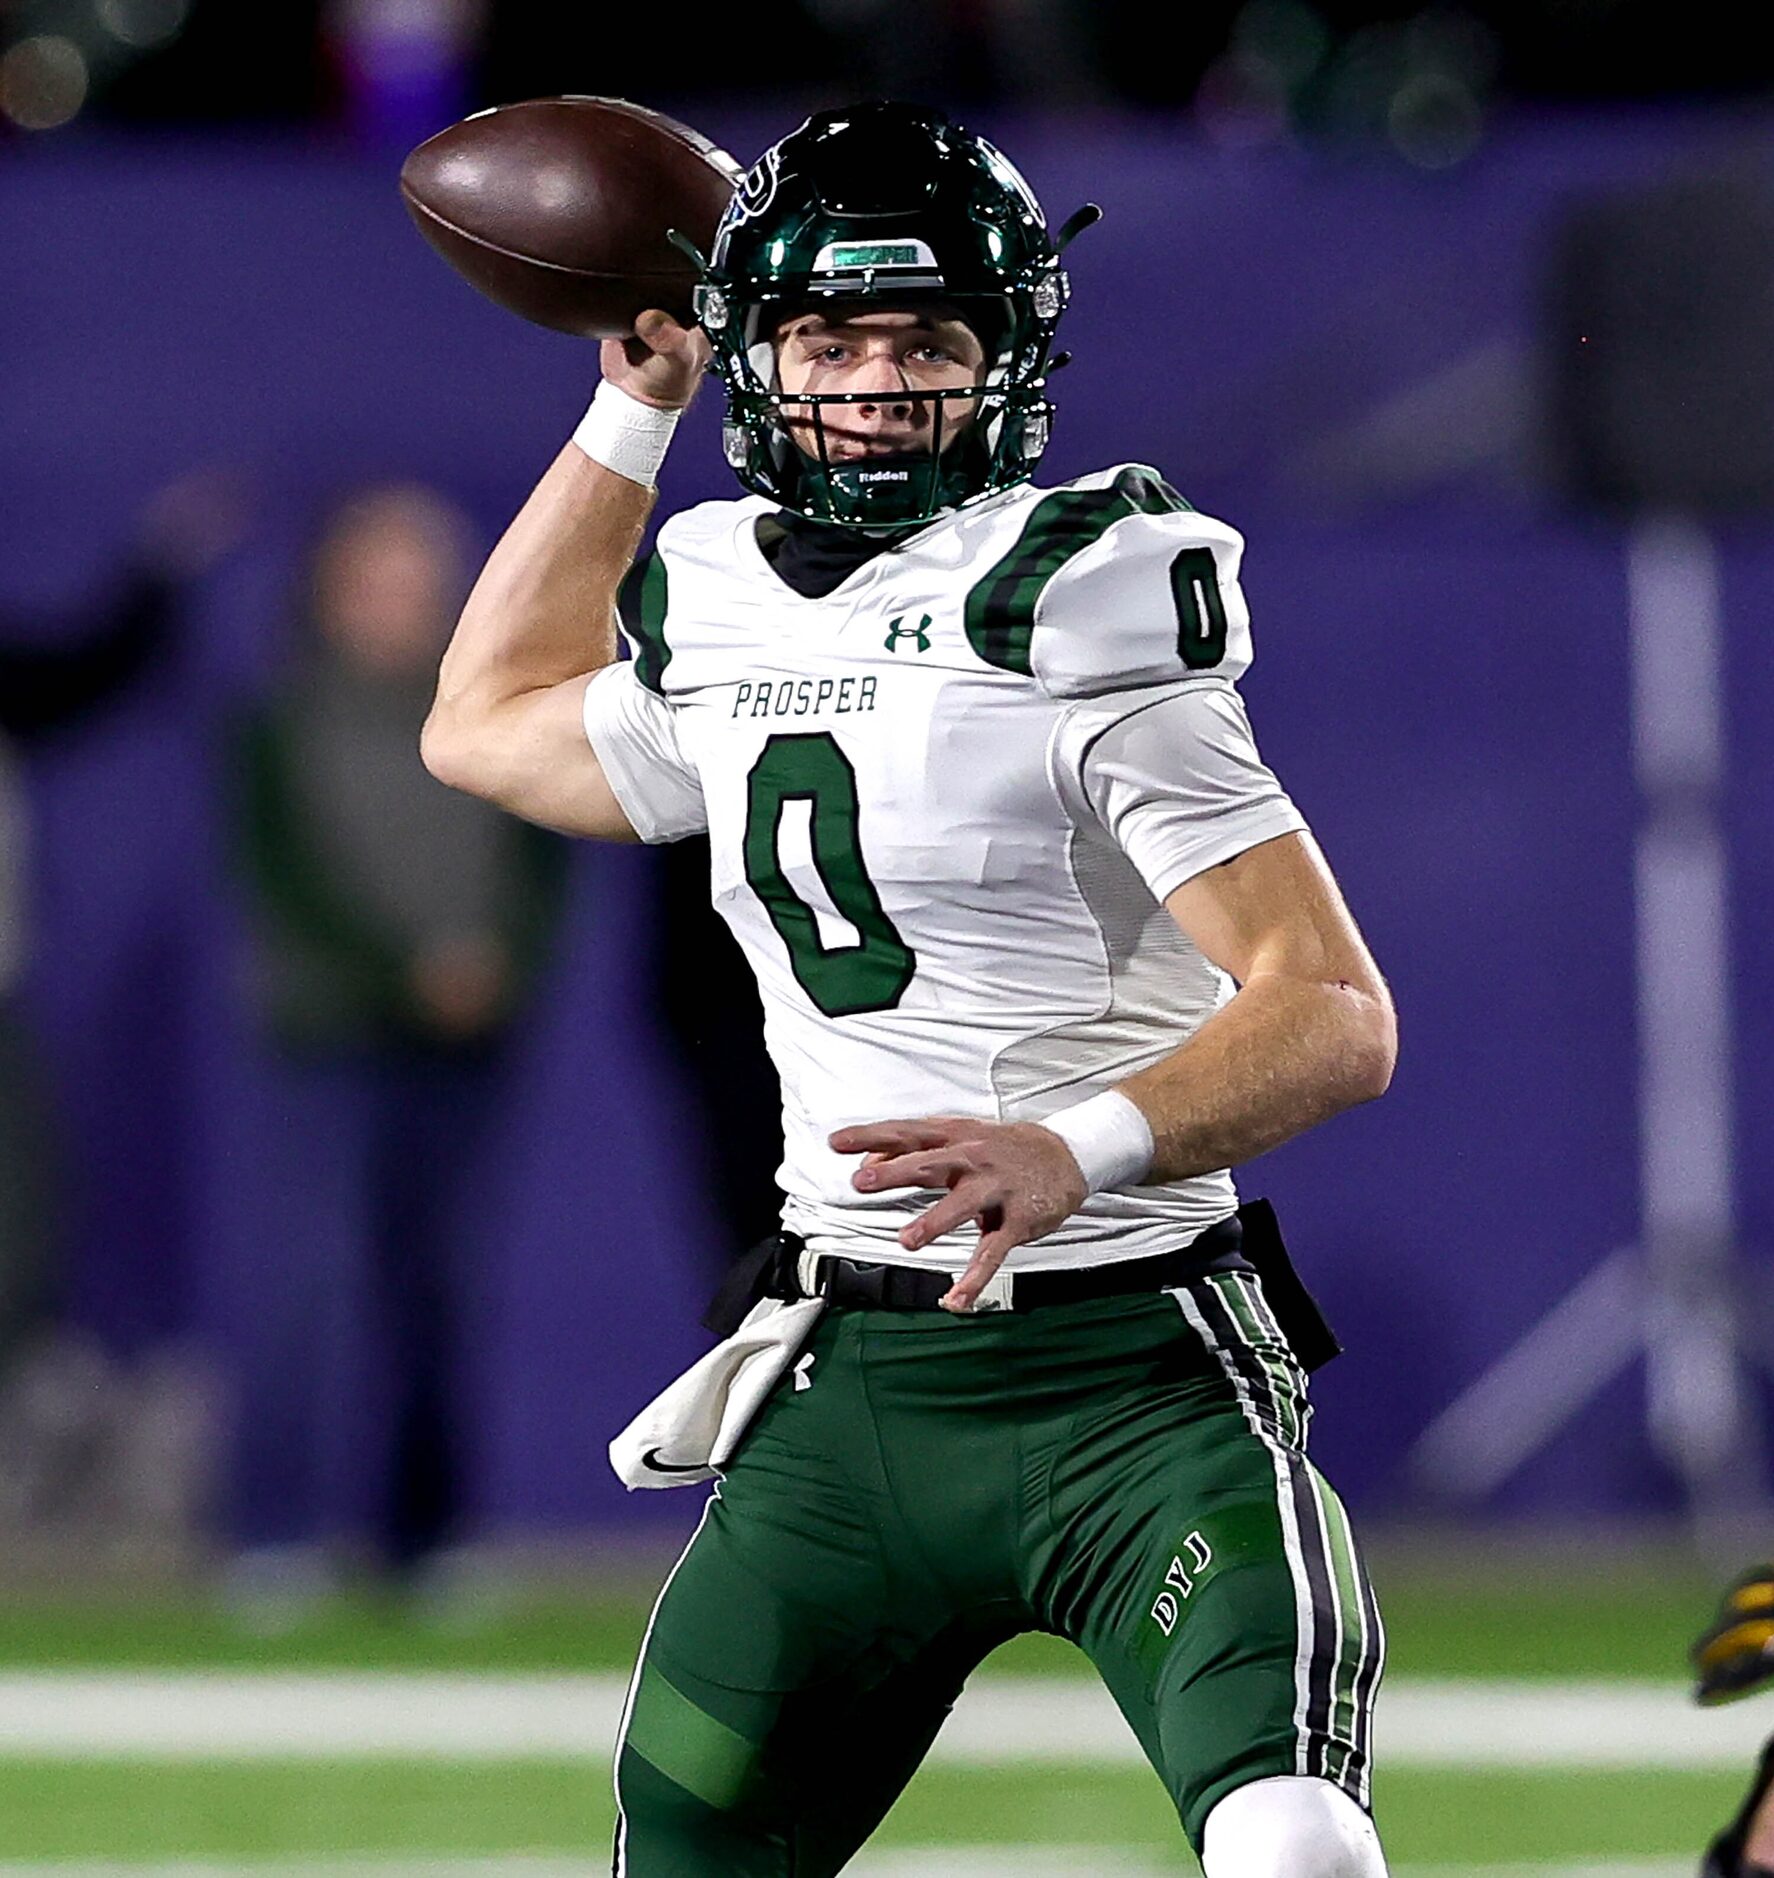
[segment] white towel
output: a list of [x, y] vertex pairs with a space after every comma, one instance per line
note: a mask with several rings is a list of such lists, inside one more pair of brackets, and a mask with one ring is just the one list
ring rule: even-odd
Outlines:
[[608, 1446], [614, 1472], [631, 1489], [669, 1488], [711, 1480], [728, 1461], [765, 1398], [802, 1349], [825, 1306], [823, 1298], [788, 1301], [767, 1298], [754, 1305], [736, 1331], [670, 1384]]

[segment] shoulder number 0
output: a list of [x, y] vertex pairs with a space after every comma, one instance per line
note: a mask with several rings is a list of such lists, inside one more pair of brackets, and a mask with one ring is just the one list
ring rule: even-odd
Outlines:
[[[786, 947], [795, 977], [816, 1007], [830, 1018], [895, 1007], [914, 974], [916, 960], [885, 912], [863, 863], [859, 827], [859, 802], [854, 769], [830, 733], [771, 735], [750, 772], [744, 846], [745, 875]], [[860, 934], [857, 944], [831, 948], [822, 943], [814, 911], [797, 893], [781, 867], [780, 828], [784, 805], [793, 799], [810, 802], [810, 843], [813, 861], [834, 907]]]
[[1171, 562], [1170, 579], [1178, 621], [1177, 654], [1190, 670], [1208, 669], [1221, 663], [1227, 648], [1228, 623], [1212, 550], [1199, 546], [1183, 549]]

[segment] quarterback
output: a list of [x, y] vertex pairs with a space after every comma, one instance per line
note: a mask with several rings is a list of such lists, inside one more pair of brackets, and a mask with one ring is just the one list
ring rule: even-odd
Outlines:
[[[1385, 1868], [1368, 1812], [1370, 1721], [1385, 1650], [1379, 1612], [1340, 1502], [1306, 1457], [1307, 1370], [1326, 1338], [1260, 1207], [1240, 1207], [1228, 1169], [1387, 1087], [1396, 1045], [1390, 996], [1299, 813], [1257, 754], [1235, 683], [1252, 656], [1236, 531], [1193, 511], [1152, 468], [1122, 464], [1051, 489], [1031, 482], [1052, 418], [1043, 382], [1068, 292], [1061, 251], [1092, 210], [1052, 234], [1027, 183], [994, 147], [933, 113], [884, 103], [819, 114], [765, 154], [737, 191], [707, 258], [693, 330], [658, 312], [602, 351], [603, 382], [584, 421], [490, 556], [445, 658], [423, 753], [440, 778], [561, 831], [616, 840], [710, 837], [713, 897], [755, 969], [784, 1098], [784, 1235], [765, 1249], [737, 1323], [623, 1471], [718, 1482], [649, 1624], [618, 1746], [616, 1872], [638, 1878], [820, 1878], [843, 1869], [911, 1778], [970, 1671], [1005, 1638], [1034, 1629], [1068, 1637], [1092, 1659], [1167, 1789], [1210, 1878], [1373, 1878]], [[673, 515], [634, 566], [671, 426], [710, 367], [727, 390], [726, 457], [749, 494]]]

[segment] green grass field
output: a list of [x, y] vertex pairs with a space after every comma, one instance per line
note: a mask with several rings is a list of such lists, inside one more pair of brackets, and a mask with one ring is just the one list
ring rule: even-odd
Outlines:
[[[28, 1697], [0, 1714], [0, 1871], [508, 1872], [515, 1875], [603, 1869], [613, 1819], [606, 1769], [591, 1755], [449, 1758], [347, 1753], [300, 1758], [35, 1752]], [[0, 1614], [0, 1678], [43, 1672], [248, 1671], [267, 1674], [266, 1704], [278, 1703], [278, 1675], [313, 1672], [605, 1673], [625, 1668], [644, 1619], [645, 1595], [628, 1587], [572, 1598], [557, 1595], [420, 1615], [369, 1599], [335, 1601], [274, 1636], [255, 1635], [203, 1601], [151, 1605], [13, 1600]], [[1678, 1693], [1685, 1646], [1716, 1595], [1713, 1583], [1679, 1560], [1520, 1562], [1401, 1554], [1375, 1560], [1392, 1632], [1392, 1672], [1399, 1678], [1658, 1679]], [[1395, 1872], [1438, 1872], [1670, 1875], [1693, 1870], [1699, 1847], [1734, 1805], [1745, 1776], [1734, 1767], [1381, 1767], [1375, 1803]], [[919, 1776], [879, 1835], [858, 1872], [951, 1874], [1193, 1871], [1158, 1784], [1136, 1765], [1046, 1762], [1024, 1766], [932, 1764]], [[1040, 1678], [1075, 1677], [1084, 1665], [1066, 1646], [1033, 1638], [1000, 1653], [990, 1673], [1028, 1679], [1026, 1701], [1040, 1702]]]

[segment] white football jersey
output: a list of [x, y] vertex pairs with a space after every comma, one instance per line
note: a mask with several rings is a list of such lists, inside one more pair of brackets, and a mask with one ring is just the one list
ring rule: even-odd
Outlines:
[[[1179, 1046], [1231, 993], [1230, 983], [1179, 930], [1161, 902], [1182, 881], [1305, 824], [1257, 754], [1234, 682], [1251, 659], [1237, 532], [1188, 508], [1149, 468], [1124, 465], [1048, 491], [1024, 485], [959, 511], [872, 558], [823, 598], [803, 598], [775, 573], [756, 539], [765, 499], [706, 503], [667, 520], [642, 575], [632, 660], [599, 672], [586, 687], [586, 729], [618, 801], [645, 841], [710, 834], [713, 898], [755, 969], [784, 1100], [786, 1224], [818, 1250], [958, 1270], [972, 1251], [971, 1229], [907, 1254], [895, 1236], [933, 1195], [860, 1195], [826, 1137], [841, 1126], [946, 1113], [1034, 1121], [1112, 1085]], [[1011, 1253], [1017, 1270], [1079, 1265], [1176, 1248], [1237, 1205], [1229, 1172], [1096, 1194], [1061, 1230]]]

